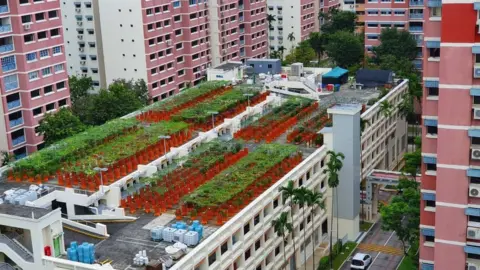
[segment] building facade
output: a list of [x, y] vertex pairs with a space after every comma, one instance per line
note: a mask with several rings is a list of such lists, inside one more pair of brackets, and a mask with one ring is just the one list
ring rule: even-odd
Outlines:
[[68, 106], [70, 102], [66, 68], [66, 64], [61, 14], [59, 1], [19, 0], [21, 1], [3, 0], [0, 4], [0, 16], [1, 20], [0, 33], [0, 55], [2, 68], [0, 72], [2, 95], [1, 111], [3, 115], [0, 121], [0, 150], [9, 152], [20, 158], [43, 147], [43, 138], [36, 132], [39, 122], [46, 113], [51, 113], [64, 106]]
[[310, 33], [319, 31], [319, 22], [318, 18], [319, 12], [319, 5], [318, 1], [308, 0], [295, 1], [281, 0], [267, 0], [268, 11], [268, 15], [274, 16], [274, 20], [270, 22], [269, 33], [269, 41], [270, 51], [281, 51], [284, 55], [301, 41], [308, 39]]
[[480, 115], [478, 109], [480, 90], [480, 74], [478, 65], [480, 58], [478, 15], [480, 7], [478, 2], [461, 0], [451, 1], [429, 1], [425, 3], [425, 44], [423, 66], [424, 93], [423, 98], [422, 167], [420, 233], [420, 262], [423, 269], [467, 269], [480, 269], [480, 198], [478, 190], [480, 177], [478, 148], [480, 135], [479, 123]]
[[198, 84], [206, 75], [207, 66], [216, 66], [223, 62], [230, 60], [236, 61], [254, 57], [262, 58], [267, 56], [267, 29], [265, 0], [250, 1], [234, 0], [202, 0], [176, 1], [144, 0], [140, 1], [118, 0], [89, 1], [84, 0], [77, 2], [64, 2], [62, 7], [67, 16], [64, 24], [65, 32], [69, 31], [67, 42], [69, 57], [69, 74], [84, 74], [93, 78], [96, 87], [104, 87], [117, 78], [146, 80], [150, 94], [154, 101], [168, 97], [189, 86]]
[[382, 30], [389, 27], [395, 27], [401, 30], [407, 30], [412, 34], [417, 42], [418, 48], [418, 53], [417, 58], [414, 62], [415, 67], [419, 70], [423, 69], [422, 59], [423, 59], [422, 49], [423, 43], [424, 21], [427, 22], [426, 18], [436, 20], [439, 15], [433, 12], [424, 15], [424, 1], [422, 0], [401, 1], [397, 0], [371, 0], [364, 3], [364, 21], [365, 43], [365, 48], [367, 52], [371, 52], [374, 46], [379, 46], [379, 37]]

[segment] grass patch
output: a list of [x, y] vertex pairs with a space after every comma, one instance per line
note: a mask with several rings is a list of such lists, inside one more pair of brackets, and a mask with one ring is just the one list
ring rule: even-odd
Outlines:
[[399, 266], [398, 270], [414, 270], [418, 268], [414, 265], [414, 264], [410, 257], [404, 257], [404, 258]]
[[361, 222], [360, 225], [360, 231], [361, 231], [365, 232], [369, 230], [373, 224], [374, 223], [367, 222], [363, 221], [365, 222]]
[[356, 248], [357, 244], [356, 242], [346, 242], [343, 247], [343, 251], [338, 254], [337, 255], [334, 260], [333, 263], [334, 269], [340, 269], [340, 268], [345, 260], [349, 257], [355, 248]]

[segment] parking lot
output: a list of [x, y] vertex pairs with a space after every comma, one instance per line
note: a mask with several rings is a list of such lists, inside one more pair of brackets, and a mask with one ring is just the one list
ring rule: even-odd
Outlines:
[[[353, 255], [359, 252], [371, 255], [372, 257], [372, 263], [368, 269], [373, 270], [395, 270], [401, 261], [403, 256], [402, 245], [394, 232], [385, 232], [381, 230], [381, 225], [377, 222], [352, 254]], [[349, 258], [340, 269], [350, 269], [350, 264], [351, 258]]]

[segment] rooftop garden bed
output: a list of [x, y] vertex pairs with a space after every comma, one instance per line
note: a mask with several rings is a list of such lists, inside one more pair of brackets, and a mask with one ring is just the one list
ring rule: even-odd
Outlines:
[[323, 135], [318, 133], [319, 131], [329, 123], [331, 123], [331, 119], [329, 119], [328, 115], [326, 110], [322, 110], [319, 114], [298, 125], [294, 130], [287, 135], [287, 141], [292, 142], [297, 144], [304, 143], [308, 145], [314, 145], [319, 146], [323, 145]]
[[216, 140], [200, 146], [195, 151], [188, 155], [187, 159], [172, 165], [168, 168], [158, 172], [154, 176], [147, 178], [143, 178], [140, 180], [148, 186], [132, 197], [122, 200], [121, 205], [129, 209], [131, 213], [135, 212], [139, 207], [143, 207], [146, 212], [155, 212], [157, 215], [161, 213], [177, 204], [181, 197], [190, 193], [198, 187], [211, 179], [222, 170], [229, 167], [240, 159], [248, 154], [248, 150], [243, 148], [242, 144], [235, 142], [221, 142]]
[[167, 99], [153, 104], [144, 108], [142, 113], [136, 116], [138, 120], [153, 122], [157, 122], [163, 120], [169, 120], [172, 115], [179, 112], [179, 111], [193, 106], [203, 101], [210, 99], [227, 91], [232, 89], [232, 86], [224, 86], [230, 83], [227, 81], [209, 81], [201, 84], [193, 88], [180, 92], [179, 94]]
[[291, 98], [280, 106], [274, 109], [270, 112], [248, 126], [242, 129], [235, 134], [235, 138], [238, 138], [246, 140], [254, 140], [259, 142], [264, 140], [269, 143], [276, 139], [288, 129], [297, 123], [297, 121], [305, 117], [318, 107], [318, 104], [310, 100], [302, 98]]

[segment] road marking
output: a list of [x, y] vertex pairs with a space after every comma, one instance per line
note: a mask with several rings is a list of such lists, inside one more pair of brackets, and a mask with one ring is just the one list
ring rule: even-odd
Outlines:
[[401, 249], [389, 246], [372, 244], [363, 244], [363, 243], [358, 245], [358, 249], [365, 251], [368, 251], [379, 252], [394, 255], [402, 255], [403, 253]]
[[[392, 233], [385, 243], [384, 246], [386, 246], [392, 237], [395, 233], [395, 231], [392, 232]], [[378, 257], [381, 253], [380, 251], [373, 260], [369, 267], [372, 267], [370, 266], [374, 265], [374, 263]], [[403, 256], [403, 251], [402, 254]]]

